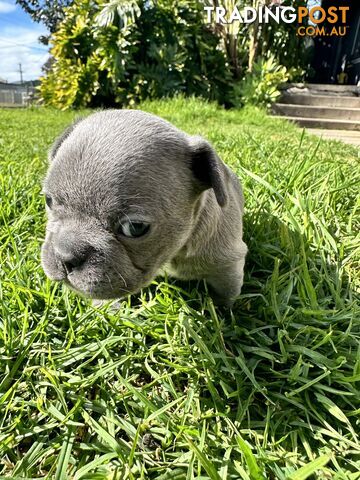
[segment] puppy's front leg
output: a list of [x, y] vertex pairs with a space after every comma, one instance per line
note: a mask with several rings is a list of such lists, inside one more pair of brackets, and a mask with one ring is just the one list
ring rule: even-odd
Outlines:
[[239, 295], [243, 284], [245, 257], [244, 257], [235, 262], [231, 265], [219, 270], [210, 276], [205, 277], [207, 282], [213, 290], [212, 297], [215, 303], [220, 306], [224, 306], [228, 308], [231, 308], [234, 302]]

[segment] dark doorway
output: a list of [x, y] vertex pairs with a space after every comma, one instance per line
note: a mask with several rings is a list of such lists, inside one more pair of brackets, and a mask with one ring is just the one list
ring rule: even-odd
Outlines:
[[335, 25], [327, 22], [318, 26], [324, 26], [326, 30], [326, 36], [314, 37], [314, 55], [312, 64], [313, 70], [313, 76], [310, 80], [316, 83], [357, 85], [360, 81], [360, 4], [358, 0], [323, 0], [321, 6], [327, 10], [330, 7], [348, 6], [350, 9], [347, 14], [346, 35], [342, 36], [330, 35], [334, 27], [339, 31], [339, 27], [344, 27], [340, 20]]

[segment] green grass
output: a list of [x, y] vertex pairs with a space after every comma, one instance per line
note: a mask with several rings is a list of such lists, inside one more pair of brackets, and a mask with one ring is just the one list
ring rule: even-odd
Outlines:
[[215, 309], [203, 283], [158, 280], [136, 297], [126, 299], [115, 312], [109, 304], [99, 309], [58, 285], [46, 280], [39, 262], [39, 249], [44, 236], [45, 218], [40, 184], [46, 169], [46, 151], [53, 139], [77, 114], [43, 109], [0, 111], [0, 244], [1, 266], [0, 315], [0, 475], [12, 478], [202, 480], [238, 479], [245, 480], [360, 479], [360, 362], [359, 187], [360, 183], [359, 150], [339, 143], [320, 141], [284, 121], [271, 119], [258, 110], [224, 111], [211, 104], [181, 99], [144, 104], [142, 108], [163, 116], [188, 132], [205, 135], [243, 181], [246, 201], [245, 239], [249, 246], [244, 289], [232, 312]]

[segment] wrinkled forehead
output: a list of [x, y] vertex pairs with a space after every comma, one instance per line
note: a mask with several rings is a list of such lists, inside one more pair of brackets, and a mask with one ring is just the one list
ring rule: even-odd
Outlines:
[[44, 191], [55, 197], [58, 202], [79, 213], [83, 210], [90, 214], [97, 215], [110, 215], [120, 210], [133, 212], [144, 208], [150, 212], [155, 209], [159, 210], [162, 206], [166, 209], [169, 198], [181, 180], [181, 174], [178, 166], [174, 162], [173, 156], [183, 154], [178, 146], [172, 149], [167, 145], [158, 143], [154, 149], [154, 143], [139, 141], [130, 146], [113, 138], [77, 138], [68, 139], [59, 149], [52, 163], [44, 184]]
[[180, 193], [183, 184], [189, 174], [188, 168], [189, 147], [186, 135], [168, 123], [150, 115], [134, 111], [105, 111], [91, 116], [81, 121], [61, 143], [57, 149], [44, 184], [44, 190], [57, 198], [61, 202], [78, 210], [85, 208], [89, 210], [112, 210], [121, 204], [125, 207], [158, 203], [166, 205], [168, 197], [173, 193]]

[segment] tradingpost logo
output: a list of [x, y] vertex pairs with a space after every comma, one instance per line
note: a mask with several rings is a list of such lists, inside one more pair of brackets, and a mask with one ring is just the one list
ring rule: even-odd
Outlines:
[[236, 5], [231, 11], [222, 6], [205, 6], [206, 19], [207, 23], [230, 24], [237, 22], [244, 24], [251, 24], [257, 22], [260, 24], [267, 24], [271, 22], [292, 24], [293, 23], [298, 23], [297, 35], [302, 36], [345, 36], [349, 28], [348, 21], [350, 6], [332, 6], [325, 8], [318, 6], [307, 7], [303, 6], [296, 7], [290, 6], [282, 6], [283, 0], [274, 0], [271, 5], [255, 8], [250, 6], [239, 9]]

